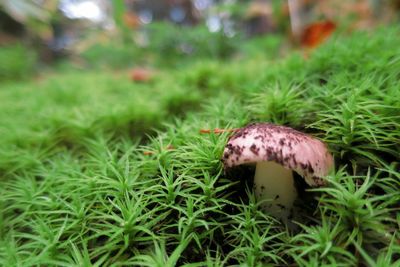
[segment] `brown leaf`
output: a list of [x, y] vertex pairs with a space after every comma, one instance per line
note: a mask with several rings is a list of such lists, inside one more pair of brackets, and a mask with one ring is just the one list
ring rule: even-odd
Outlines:
[[134, 68], [131, 72], [130, 77], [132, 81], [137, 82], [146, 82], [150, 81], [153, 77], [154, 76], [154, 72], [148, 69], [147, 69], [139, 67], [138, 68]]
[[301, 39], [301, 45], [308, 48], [314, 48], [322, 43], [333, 33], [336, 28], [336, 24], [334, 22], [327, 20], [328, 21], [316, 22], [311, 24], [306, 27], [302, 34]]

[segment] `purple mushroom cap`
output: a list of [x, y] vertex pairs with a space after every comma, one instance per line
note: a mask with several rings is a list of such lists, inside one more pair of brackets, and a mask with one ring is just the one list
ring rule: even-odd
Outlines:
[[308, 185], [313, 186], [319, 186], [327, 184], [322, 178], [327, 175], [332, 168], [334, 164], [333, 158], [324, 143], [315, 138], [288, 127], [276, 125], [268, 123], [258, 123], [256, 124], [251, 124], [241, 129], [232, 136], [225, 147], [222, 160], [224, 165], [225, 170], [243, 164], [249, 164], [264, 161], [273, 161], [288, 169], [295, 171], [304, 178]]

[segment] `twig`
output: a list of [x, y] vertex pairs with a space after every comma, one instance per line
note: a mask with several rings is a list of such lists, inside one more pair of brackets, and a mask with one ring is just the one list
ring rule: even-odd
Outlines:
[[208, 129], [200, 129], [200, 133], [203, 134], [210, 134], [212, 132], [216, 134], [220, 134], [226, 132], [236, 132], [240, 129], [236, 128], [232, 129], [222, 129], [216, 128], [212, 130]]

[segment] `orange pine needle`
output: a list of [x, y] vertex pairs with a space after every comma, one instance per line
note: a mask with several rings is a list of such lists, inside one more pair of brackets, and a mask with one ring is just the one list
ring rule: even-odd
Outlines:
[[232, 129], [222, 129], [216, 128], [212, 130], [208, 129], [200, 129], [200, 133], [203, 134], [210, 134], [212, 132], [216, 134], [220, 134], [226, 132], [235, 132], [239, 130], [239, 129], [236, 128]]

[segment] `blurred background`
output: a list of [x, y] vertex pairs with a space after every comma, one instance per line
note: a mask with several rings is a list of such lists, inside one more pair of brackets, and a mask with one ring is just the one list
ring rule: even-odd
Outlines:
[[348, 34], [355, 30], [368, 30], [399, 22], [400, 0], [351, 0], [347, 1], [333, 0], [319, 1], [313, 0], [185, 0], [0, 0], [0, 81], [22, 79], [45, 70], [69, 68], [134, 69], [133, 79], [141, 79], [147, 75], [145, 68], [178, 68], [186, 66], [196, 60], [210, 59], [227, 60], [256, 57], [274, 59], [282, 57], [293, 49], [308, 51], [319, 45], [335, 34]]

